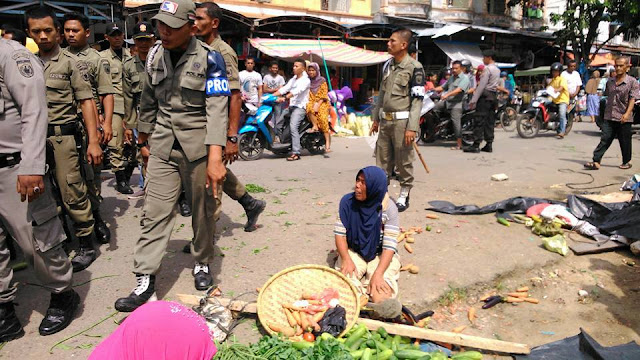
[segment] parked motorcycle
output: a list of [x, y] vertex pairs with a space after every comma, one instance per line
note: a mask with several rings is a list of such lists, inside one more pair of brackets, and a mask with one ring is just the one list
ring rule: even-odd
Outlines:
[[[448, 111], [438, 112], [434, 110], [435, 102], [439, 101], [440, 95], [433, 91], [428, 91], [424, 98], [420, 121], [420, 140], [425, 143], [429, 143], [433, 142], [437, 139], [450, 140], [455, 140], [455, 136], [452, 122]], [[475, 110], [464, 111], [461, 120], [462, 141], [464, 146], [469, 146], [473, 144], [473, 116]]]
[[496, 119], [497, 126], [498, 122], [504, 130], [508, 132], [514, 131], [516, 128], [516, 122], [519, 111], [520, 112], [522, 104], [522, 95], [518, 89], [516, 89], [510, 101], [506, 101], [504, 104], [500, 104], [497, 114]]
[[[266, 94], [262, 96], [262, 104], [259, 108], [249, 104], [244, 105], [244, 111], [247, 116], [243, 126], [239, 131], [238, 143], [239, 151], [239, 156], [244, 160], [250, 161], [258, 159], [263, 153], [265, 149], [267, 149], [278, 155], [286, 155], [292, 150], [291, 139], [291, 133], [289, 125], [289, 116], [285, 120], [285, 127], [280, 139], [280, 143], [274, 143], [275, 133], [273, 128], [269, 123], [273, 116], [273, 107], [278, 104], [277, 101], [278, 97], [271, 94]], [[320, 154], [325, 152], [325, 140], [323, 134], [319, 132], [308, 133], [307, 131], [313, 127], [306, 117], [301, 123], [299, 128], [301, 148], [308, 150], [312, 154]]]
[[[548, 94], [546, 90], [539, 90], [529, 106], [523, 113], [518, 116], [516, 123], [517, 132], [523, 138], [533, 138], [541, 131], [548, 131], [546, 130], [556, 131], [560, 125], [559, 120], [558, 106], [552, 102], [551, 98]], [[575, 112], [575, 103], [570, 103], [567, 109], [567, 121], [565, 134], [569, 133], [573, 124]]]

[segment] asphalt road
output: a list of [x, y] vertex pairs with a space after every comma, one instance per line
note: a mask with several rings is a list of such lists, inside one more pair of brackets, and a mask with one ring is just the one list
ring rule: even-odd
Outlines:
[[[443, 142], [419, 146], [431, 170], [431, 175], [426, 173], [417, 159], [415, 163], [415, 186], [411, 193], [411, 207], [400, 216], [402, 227], [432, 225], [434, 231], [416, 236], [414, 255], [400, 249], [402, 263], [412, 262], [422, 268], [418, 275], [402, 274], [400, 281], [401, 298], [406, 303], [417, 308], [434, 301], [451, 286], [469, 287], [515, 271], [533, 269], [564, 260], [560, 257], [543, 249], [539, 241], [521, 228], [497, 225], [493, 216], [443, 216], [438, 220], [425, 219], [427, 203], [432, 200], [446, 200], [458, 204], [487, 204], [514, 196], [534, 196], [562, 199], [573, 191], [564, 184], [589, 182], [589, 176], [570, 171], [582, 171], [582, 163], [588, 161], [599, 139], [599, 132], [594, 123], [576, 123], [567, 139], [559, 140], [549, 133], [530, 140], [520, 139], [516, 132], [507, 133], [497, 128], [493, 153], [470, 154], [451, 150], [452, 142]], [[324, 156], [303, 156], [301, 161], [293, 162], [268, 154], [258, 161], [234, 163], [231, 167], [243, 183], [261, 185], [267, 192], [253, 194], [269, 203], [260, 221], [261, 228], [252, 233], [245, 233], [242, 228], [246, 219], [240, 205], [227, 197], [223, 200], [223, 214], [218, 224], [218, 256], [211, 268], [226, 297], [254, 291], [272, 275], [289, 266], [306, 263], [327, 264], [334, 246], [332, 231], [340, 197], [352, 189], [357, 171], [364, 166], [375, 164], [371, 149], [364, 138], [334, 138], [333, 152]], [[139, 223], [143, 201], [129, 199], [113, 191], [114, 177], [104, 172], [103, 195], [105, 199], [102, 212], [112, 231], [112, 243], [100, 247], [99, 257], [89, 269], [74, 275], [74, 281], [83, 301], [77, 317], [65, 331], [48, 337], [39, 337], [37, 329], [48, 304], [49, 296], [45, 290], [28, 283], [38, 283], [30, 270], [15, 273], [14, 281], [19, 282], [17, 313], [27, 333], [23, 338], [6, 344], [0, 351], [0, 358], [11, 359], [87, 358], [92, 348], [116, 328], [115, 320], [124, 318], [118, 314], [49, 352], [54, 344], [97, 323], [114, 312], [113, 303], [119, 297], [127, 295], [135, 285], [132, 250], [139, 234]], [[178, 293], [196, 294], [191, 273], [194, 259], [180, 251], [192, 236], [190, 219], [177, 216], [174, 230], [157, 282], [158, 297], [175, 300]], [[601, 170], [593, 172], [593, 183], [584, 186], [615, 185], [591, 191], [612, 192], [637, 169], [620, 170], [621, 157], [618, 145], [614, 144], [604, 157]], [[250, 321], [237, 333], [240, 340], [252, 341], [259, 335]], [[491, 182], [491, 174], [506, 173], [510, 179], [503, 182]], [[634, 157], [638, 158], [638, 137], [634, 136]], [[397, 195], [399, 188], [394, 180], [390, 189], [392, 195]]]

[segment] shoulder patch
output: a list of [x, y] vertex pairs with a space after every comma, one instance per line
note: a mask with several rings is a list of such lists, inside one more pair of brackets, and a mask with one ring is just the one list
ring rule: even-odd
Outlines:
[[226, 70], [226, 65], [221, 53], [214, 51], [209, 51], [207, 55], [206, 90], [206, 96], [230, 96], [231, 92], [229, 86]]
[[421, 67], [416, 67], [413, 71], [412, 81], [411, 96], [415, 98], [423, 98], [425, 95], [425, 87], [424, 89], [425, 82], [425, 78], [424, 69]]
[[105, 60], [106, 61], [102, 61], [102, 67], [103, 69], [106, 74], [110, 74], [111, 73], [111, 69], [109, 61]]
[[155, 57], [161, 46], [162, 45], [157, 44], [152, 47], [148, 54], [145, 66], [146, 70], [150, 77], [152, 74], [152, 64]]
[[86, 61], [80, 60], [76, 62], [76, 68], [80, 73], [83, 80], [89, 82], [91, 78], [90, 79], [89, 69], [89, 65]]
[[27, 51], [17, 51], [12, 55], [12, 59], [15, 60], [22, 58], [30, 59], [31, 53]]
[[16, 62], [19, 72], [23, 77], [28, 78], [29, 78], [33, 77], [34, 73], [35, 73], [31, 62], [30, 59], [26, 58], [18, 58]]

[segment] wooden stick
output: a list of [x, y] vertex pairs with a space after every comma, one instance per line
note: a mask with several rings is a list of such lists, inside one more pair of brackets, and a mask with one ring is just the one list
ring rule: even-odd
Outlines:
[[468, 335], [418, 328], [418, 327], [399, 324], [394, 324], [368, 319], [359, 318], [357, 322], [365, 325], [368, 329], [374, 331], [383, 326], [387, 333], [439, 342], [454, 344], [478, 349], [515, 354], [530, 354], [530, 349], [528, 345], [497, 340]]
[[414, 149], [418, 155], [421, 162], [427, 173], [430, 173], [430, 171], [424, 159], [415, 142], [412, 142]]
[[[228, 306], [230, 310], [238, 312], [242, 311], [244, 313], [257, 313], [257, 303], [253, 302], [249, 303], [244, 301], [236, 300], [231, 303], [231, 299], [220, 297], [214, 297], [224, 306]], [[200, 300], [202, 296], [197, 295], [183, 294], [178, 294], [176, 295], [181, 303], [191, 306], [195, 306], [199, 305]]]

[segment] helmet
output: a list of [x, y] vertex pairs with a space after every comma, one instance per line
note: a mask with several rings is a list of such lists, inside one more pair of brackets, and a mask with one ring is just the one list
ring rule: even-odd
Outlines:
[[562, 63], [556, 62], [552, 64], [550, 68], [551, 71], [562, 71], [563, 69], [563, 65], [561, 64]]
[[507, 71], [503, 71], [500, 73], [500, 77], [504, 77], [508, 75]]
[[466, 68], [471, 70], [472, 64], [469, 59], [464, 59], [462, 60], [461, 61], [461, 65]]

